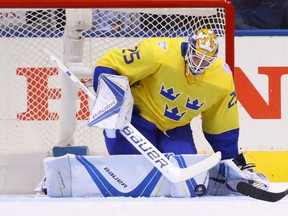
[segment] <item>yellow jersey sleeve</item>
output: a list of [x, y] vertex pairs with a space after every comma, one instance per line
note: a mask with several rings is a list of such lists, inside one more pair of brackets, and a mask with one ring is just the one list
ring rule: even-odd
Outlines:
[[[209, 83], [209, 85], [213, 85], [221, 89], [221, 93], [214, 95], [215, 97], [219, 97], [213, 105], [207, 109], [202, 112], [202, 123], [203, 131], [210, 134], [218, 134], [239, 128], [239, 119], [237, 99], [232, 73], [229, 67], [226, 63], [221, 60], [216, 60], [216, 62], [208, 69], [212, 71], [210, 77], [206, 76], [205, 82]], [[211, 97], [213, 97], [212, 93]]]

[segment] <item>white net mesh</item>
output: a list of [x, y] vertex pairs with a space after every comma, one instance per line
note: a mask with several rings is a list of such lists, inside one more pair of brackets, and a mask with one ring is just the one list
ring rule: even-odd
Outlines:
[[[24, 10], [16, 9], [0, 9], [1, 16], [0, 21], [0, 63], [2, 101], [0, 107], [0, 129], [1, 133], [0, 142], [0, 153], [12, 151], [48, 151], [59, 142], [60, 129], [67, 126], [58, 121], [66, 113], [61, 110], [61, 76], [56, 68], [51, 65], [42, 50], [47, 48], [61, 59], [63, 55], [63, 37], [66, 21], [65, 9], [28, 9]], [[225, 10], [221, 8], [178, 9], [174, 8], [148, 9], [115, 9], [93, 9], [92, 28], [84, 32], [85, 42], [83, 56], [83, 63], [87, 66], [92, 68], [97, 60], [107, 51], [112, 48], [127, 47], [135, 45], [144, 38], [151, 37], [179, 37], [186, 38], [190, 34], [202, 27], [211, 28], [217, 32], [220, 42], [220, 56], [225, 59]], [[77, 128], [74, 135], [75, 145], [88, 145], [91, 151], [97, 154], [106, 154], [106, 149], [104, 145], [102, 134], [100, 130], [86, 127], [86, 121], [89, 115], [89, 110], [87, 96], [79, 91], [77, 114], [71, 118], [77, 118]], [[197, 143], [203, 142], [202, 135], [197, 135], [198, 125], [193, 134]]]

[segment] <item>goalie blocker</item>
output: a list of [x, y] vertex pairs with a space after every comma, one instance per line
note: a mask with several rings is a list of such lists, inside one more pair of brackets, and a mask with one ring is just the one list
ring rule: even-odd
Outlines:
[[89, 118], [88, 126], [114, 130], [118, 129], [121, 130], [128, 124], [129, 124], [131, 120], [134, 101], [131, 92], [128, 79], [124, 76], [105, 74], [101, 74], [99, 77], [98, 86], [96, 94], [97, 96], [94, 102], [94, 105]]

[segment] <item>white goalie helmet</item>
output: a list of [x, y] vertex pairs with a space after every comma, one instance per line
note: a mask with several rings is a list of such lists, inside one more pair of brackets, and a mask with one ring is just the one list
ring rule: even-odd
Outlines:
[[[188, 38], [188, 47], [185, 58], [186, 64], [187, 64], [189, 69], [192, 74], [197, 76], [204, 72], [210, 65], [217, 56], [218, 54], [218, 50], [219, 44], [217, 38], [215, 34], [212, 30], [204, 29], [200, 29], [194, 34]], [[186, 73], [189, 73], [189, 71], [186, 71]]]

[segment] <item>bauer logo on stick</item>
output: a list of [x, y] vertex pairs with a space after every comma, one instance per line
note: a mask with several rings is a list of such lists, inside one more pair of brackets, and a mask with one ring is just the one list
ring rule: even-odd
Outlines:
[[168, 160], [164, 155], [160, 155], [155, 149], [151, 148], [149, 144], [143, 139], [135, 134], [133, 130], [134, 129], [129, 126], [127, 126], [123, 129], [123, 133], [136, 145], [133, 145], [138, 147], [136, 148], [139, 148], [150, 158], [156, 163], [154, 164], [158, 164], [158, 166], [161, 169], [169, 164], [168, 161]]

